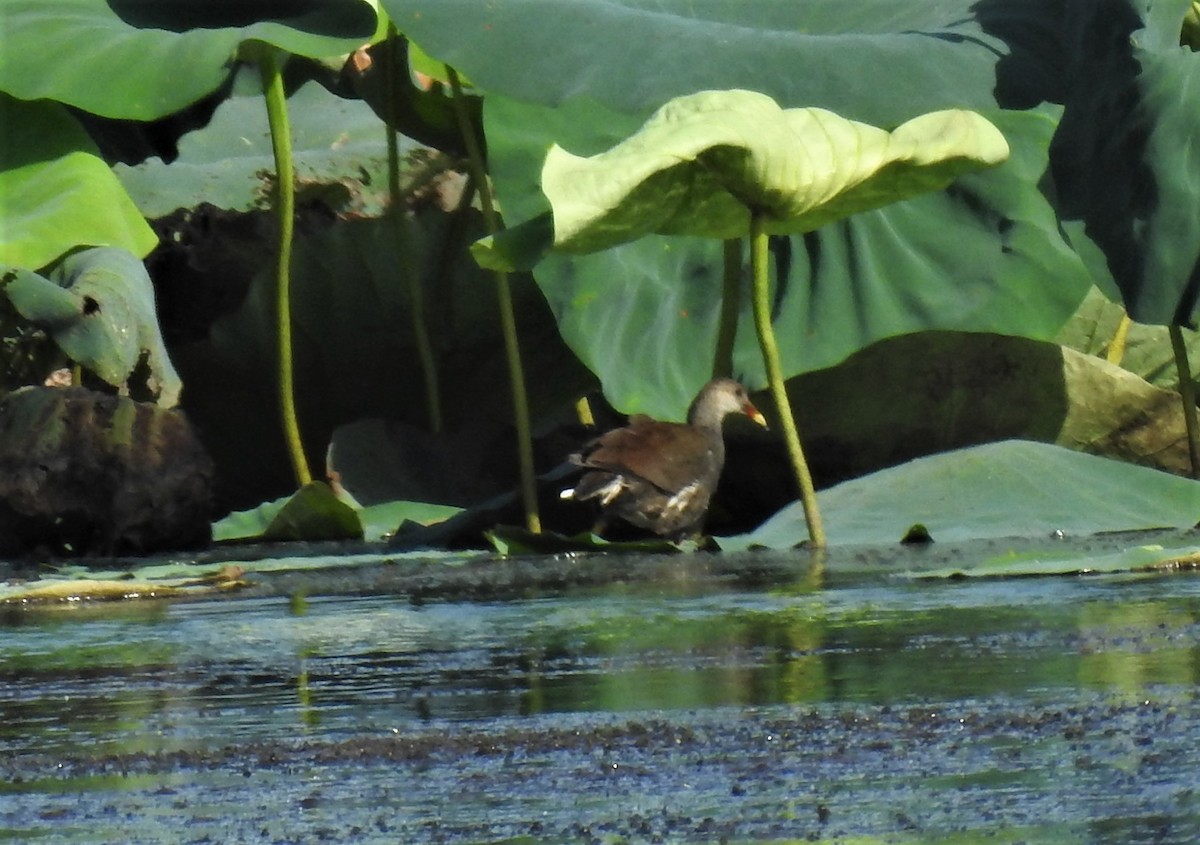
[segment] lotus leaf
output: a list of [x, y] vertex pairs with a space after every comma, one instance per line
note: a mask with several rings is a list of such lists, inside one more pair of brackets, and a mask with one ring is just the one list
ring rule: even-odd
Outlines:
[[1200, 300], [1200, 217], [1195, 212], [1200, 193], [1200, 165], [1194, 152], [1200, 132], [1200, 62], [1180, 41], [1194, 43], [1194, 11], [1188, 0], [1110, 0], [1082, 4], [1063, 19], [1062, 66], [1072, 85], [1064, 100], [1066, 107], [1052, 150], [1053, 175], [1059, 195], [1059, 207], [1074, 242], [1084, 243], [1083, 234], [1104, 254], [1081, 248], [1099, 282], [1111, 293], [1114, 283], [1131, 317], [1142, 323], [1189, 325]]
[[[554, 142], [579, 155], [595, 155], [623, 141], [671, 98], [713, 88], [762, 91], [784, 107], [820, 107], [875, 126], [896, 126], [920, 114], [953, 107], [976, 110], [1001, 129], [1013, 152], [1006, 165], [959, 178], [951, 188], [837, 221], [808, 234], [774, 238], [775, 318], [784, 370], [789, 375], [829, 366], [881, 338], [932, 328], [1001, 332], [1048, 339], [1072, 313], [1092, 280], [1040, 189], [1046, 185], [1047, 149], [1061, 112], [1060, 65], [1061, 10], [1044, 4], [956, 2], [936, 4], [912, 0], [852, 5], [830, 1], [761, 5], [725, 0], [697, 4], [683, 0], [576, 0], [567, 6], [551, 0], [492, 5], [465, 0], [382, 0], [397, 26], [429, 53], [467, 73], [484, 94], [490, 168], [508, 221], [533, 221], [544, 230], [503, 233], [492, 246], [495, 265], [529, 268], [550, 243], [547, 202], [539, 187], [546, 151]], [[608, 399], [623, 411], [677, 418], [710, 372], [721, 289], [722, 247], [709, 238], [649, 237], [585, 257], [552, 251], [534, 272], [570, 347], [601, 378]], [[751, 383], [763, 383], [745, 306], [732, 366]]]
[[172, 408], [177, 402], [182, 385], [167, 353], [158, 325], [152, 284], [141, 261], [127, 251], [111, 248], [94, 248], [70, 255], [47, 277], [25, 270], [13, 271], [5, 277], [2, 289], [22, 316], [45, 329], [68, 356], [110, 384], [123, 386], [145, 353], [151, 373], [151, 385], [161, 405]]
[[[1167, 326], [1132, 322], [1128, 327], [1122, 351], [1116, 363], [1154, 385], [1174, 391], [1178, 391], [1179, 377], [1169, 336], [1170, 330]], [[1055, 338], [1057, 342], [1092, 355], [1105, 357], [1109, 355], [1113, 340], [1126, 313], [1122, 305], [1105, 296], [1099, 288], [1093, 288], [1076, 313]], [[1200, 361], [1200, 332], [1183, 329], [1182, 334], [1191, 361]]]
[[215, 3], [208, 0], [174, 0], [162, 4], [137, 0], [4, 0], [3, 19], [5, 49], [0, 54], [0, 90], [26, 100], [53, 99], [105, 117], [151, 120], [176, 112], [218, 88], [225, 80], [241, 44], [252, 41], [270, 44], [297, 55], [318, 57], [350, 52], [373, 36], [377, 28], [377, 14], [365, 0], [252, 0], [235, 3]]
[[[1172, 545], [1151, 542], [1100, 554], [1093, 550], [1054, 549], [1050, 544], [1058, 541], [1052, 539], [1040, 552], [1019, 554], [1011, 552], [977, 561], [965, 562], [946, 568], [916, 570], [906, 574], [919, 579], [1003, 578], [1114, 574], [1121, 573], [1165, 573], [1194, 570], [1200, 562], [1200, 549], [1192, 545], [1176, 545], [1177, 539], [1168, 534], [1166, 538]], [[1160, 538], [1155, 536], [1146, 538], [1152, 541]]]
[[1029, 100], [1029, 92], [1054, 85], [1056, 34], [1061, 31], [1063, 11], [1057, 4], [969, 0], [880, 0], [747, 3], [743, 0], [530, 0], [487, 4], [474, 0], [380, 0], [397, 27], [430, 54], [470, 77], [478, 89], [528, 102], [555, 106], [582, 95], [619, 110], [646, 114], [672, 97], [706, 89], [737, 87], [762, 91], [782, 102], [804, 89], [806, 102], [881, 124], [898, 124], [909, 116], [953, 104], [974, 109], [993, 106], [999, 98]]
[[[262, 174], [275, 170], [265, 106], [256, 80], [246, 78], [250, 93], [237, 93], [218, 107], [209, 125], [184, 136], [179, 143], [179, 158], [168, 165], [155, 158], [135, 166], [117, 165], [114, 170], [143, 213], [152, 218], [164, 216], [178, 208], [192, 206], [200, 199], [224, 209], [249, 210], [263, 205], [270, 192]], [[296, 90], [289, 99], [293, 153], [300, 190], [310, 195], [322, 190], [329, 197], [325, 204], [340, 211], [377, 215], [386, 201], [386, 154], [384, 134], [375, 113], [363, 102], [338, 98], [313, 81]], [[401, 138], [401, 154], [408, 154], [416, 145]]]
[[[1193, 526], [1200, 515], [1200, 482], [1047, 444], [1009, 440], [921, 458], [822, 490], [819, 497], [831, 537], [839, 544], [897, 543], [916, 522], [926, 526], [934, 541], [1044, 535]], [[755, 547], [787, 548], [806, 538], [805, 522], [798, 503], [788, 506], [750, 534], [718, 539], [723, 549]]]
[[323, 481], [314, 483], [289, 496], [263, 504], [251, 510], [231, 512], [213, 525], [213, 536], [218, 542], [276, 540], [285, 539], [310, 541], [329, 539], [363, 539], [375, 542], [384, 539], [403, 521], [410, 520], [423, 524], [430, 524], [454, 516], [460, 509], [449, 506], [416, 502], [399, 501], [362, 508], [341, 500]]
[[157, 239], [84, 131], [61, 105], [43, 102], [21, 102], [0, 92], [0, 220], [0, 264], [37, 270], [78, 245], [122, 247], [142, 257], [152, 249]]
[[362, 539], [363, 527], [357, 512], [350, 506], [338, 499], [329, 485], [322, 481], [313, 481], [300, 488], [276, 513], [261, 535], [263, 540], [276, 541], [331, 539]]
[[944, 186], [963, 172], [1000, 163], [1008, 157], [1008, 146], [999, 130], [983, 117], [965, 110], [940, 111], [916, 117], [890, 132], [845, 118], [820, 108], [782, 109], [768, 96], [748, 91], [705, 91], [670, 101], [635, 134], [607, 152], [588, 158], [576, 157], [556, 145], [549, 151], [542, 172], [542, 186], [554, 211], [556, 248], [578, 252], [596, 251], [652, 233], [734, 238], [748, 234], [751, 212], [765, 212], [769, 234], [802, 234], [837, 219]]

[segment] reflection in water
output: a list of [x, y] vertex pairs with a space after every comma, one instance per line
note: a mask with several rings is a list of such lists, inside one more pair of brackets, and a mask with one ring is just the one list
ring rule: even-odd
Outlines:
[[110, 751], [173, 748], [250, 738], [288, 738], [316, 725], [333, 734], [398, 727], [414, 721], [461, 720], [568, 712], [625, 712], [850, 702], [946, 701], [1022, 695], [1077, 686], [1135, 694], [1150, 686], [1194, 686], [1200, 645], [1196, 595], [1152, 596], [1129, 602], [1129, 587], [1088, 584], [1069, 602], [1062, 582], [1017, 582], [1001, 584], [895, 586], [690, 595], [650, 587], [503, 603], [433, 603], [414, 606], [398, 597], [242, 601], [216, 604], [157, 605], [149, 611], [9, 615], [0, 660], [0, 751], [71, 749], [91, 743]]
[[[347, 740], [443, 730], [447, 736], [493, 724], [544, 726], [547, 720], [593, 717], [688, 718], [708, 712], [735, 722], [758, 713], [811, 714], [813, 723], [848, 731], [875, 753], [919, 760], [924, 738], [937, 737], [955, 756], [940, 781], [929, 779], [933, 761], [893, 782], [859, 772], [843, 775], [856, 791], [911, 789], [981, 790], [989, 799], [1046, 787], [1058, 776], [1047, 761], [1067, 760], [1086, 789], [1096, 788], [1092, 771], [1139, 771], [1154, 740], [1131, 737], [1116, 761], [1091, 760], [1086, 720], [1073, 714], [1074, 701], [1097, 693], [1137, 705], [1141, 698], [1194, 703], [1200, 652], [1200, 581], [1183, 579], [1140, 582], [1056, 579], [1002, 582], [849, 584], [828, 589], [806, 580], [780, 590], [690, 591], [686, 585], [628, 586], [508, 602], [412, 604], [403, 597], [256, 599], [213, 603], [124, 605], [65, 612], [8, 612], [0, 629], [0, 756], [10, 760], [133, 754]], [[1039, 736], [1041, 722], [991, 725], [987, 747], [958, 746], [944, 713], [959, 713], [964, 725], [985, 702], [1045, 707], [1058, 721]], [[851, 766], [843, 738], [817, 754], [815, 765]], [[879, 723], [892, 713], [912, 735], [890, 736]], [[1033, 739], [1038, 745], [1036, 767], [1026, 759]], [[112, 789], [96, 779], [87, 790]]]
[[1081, 686], [1107, 689], [1135, 697], [1148, 688], [1163, 685], [1195, 687], [1200, 669], [1200, 643], [1197, 639], [1197, 606], [1190, 602], [1183, 604], [1149, 601], [1131, 603], [1109, 602], [1092, 602], [1080, 608], [1078, 615], [1079, 652], [1078, 681]]

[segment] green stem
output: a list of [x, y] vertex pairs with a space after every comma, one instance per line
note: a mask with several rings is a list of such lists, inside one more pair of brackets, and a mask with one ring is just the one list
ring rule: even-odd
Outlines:
[[753, 309], [756, 329], [770, 387], [779, 415], [786, 446], [799, 488], [801, 500], [809, 531], [810, 545], [815, 548], [825, 548], [826, 540], [812, 480], [801, 445], [794, 418], [786, 392], [781, 365], [770, 316], [768, 237], [764, 227], [765, 219], [761, 213], [752, 212], [750, 231], [750, 251], [753, 282]]
[[577, 400], [575, 406], [577, 419], [580, 424], [592, 429], [595, 425], [595, 420], [591, 410], [590, 403], [585, 395]]
[[1109, 344], [1105, 357], [1109, 363], [1120, 365], [1123, 359], [1126, 347], [1128, 332], [1132, 322], [1127, 313], [1123, 313], [1120, 321]]
[[279, 377], [280, 400], [285, 441], [298, 486], [303, 487], [313, 480], [303, 448], [295, 407], [290, 299], [290, 271], [295, 209], [295, 185], [288, 116], [278, 51], [266, 46], [259, 61], [276, 168], [276, 194], [275, 203], [279, 237], [276, 268]]
[[415, 267], [416, 255], [409, 232], [404, 200], [401, 193], [398, 141], [396, 129], [396, 74], [401, 72], [398, 47], [399, 38], [395, 25], [389, 24], [386, 44], [385, 79], [385, 102], [388, 166], [388, 178], [393, 235], [398, 258], [397, 268], [409, 296], [413, 337], [416, 346], [424, 384], [429, 430], [435, 434], [440, 433], [443, 425], [437, 364], [426, 322], [423, 288]]
[[[534, 473], [531, 426], [511, 292], [507, 273], [496, 272], [498, 303], [508, 365], [518, 445], [522, 497], [528, 530], [540, 534], [541, 524], [538, 511], [536, 481]], [[467, 151], [472, 177], [477, 186], [488, 231], [494, 235], [500, 231], [500, 223], [493, 202], [491, 186], [487, 178], [486, 166], [467, 112], [459, 78], [453, 68], [447, 66], [446, 70], [453, 94], [452, 101], [456, 117]]]
[[1168, 327], [1179, 381], [1179, 388], [1185, 421], [1193, 478], [1200, 479], [1200, 422], [1197, 418], [1196, 389], [1188, 359], [1187, 349], [1180, 326], [1173, 324]]
[[732, 238], [724, 241], [723, 248], [723, 287], [716, 348], [714, 356], [712, 377], [732, 377], [733, 368], [732, 359], [740, 307], [742, 260], [740, 239]]

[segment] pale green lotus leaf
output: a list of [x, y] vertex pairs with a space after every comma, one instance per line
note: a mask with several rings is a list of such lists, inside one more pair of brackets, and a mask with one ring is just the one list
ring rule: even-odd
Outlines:
[[[948, 542], [1016, 537], [1082, 536], [1106, 532], [1193, 527], [1200, 515], [1200, 481], [1079, 452], [1051, 444], [1007, 439], [920, 458], [835, 485], [817, 494], [828, 535], [837, 544], [896, 544], [917, 525], [923, 526], [935, 542]], [[725, 551], [758, 547], [790, 548], [808, 537], [801, 505], [794, 501], [747, 535], [715, 538]]]
[[983, 116], [964, 110], [937, 111], [914, 118], [890, 132], [818, 108], [782, 109], [771, 97], [748, 90], [706, 91], [674, 99], [657, 111], [636, 133], [609, 150], [590, 157], [578, 157], [555, 145], [549, 151], [542, 170], [542, 189], [550, 201], [555, 219], [555, 248], [573, 252], [596, 251], [650, 234], [687, 234], [727, 239], [747, 234], [751, 211], [765, 212], [771, 234], [800, 234], [847, 216], [946, 186], [960, 174], [1002, 163], [1010, 152], [1002, 133]]
[[4, 49], [0, 54], [0, 90], [24, 101], [53, 100], [105, 117], [149, 121], [177, 112], [221, 87], [238, 59], [254, 54], [249, 45], [269, 44], [293, 55], [321, 58], [350, 53], [372, 38], [378, 27], [378, 16], [371, 3], [360, 0], [240, 0], [231, 3], [206, 0], [172, 0], [163, 3], [140, 0], [5, 0], [0, 6], [0, 27]]
[[79, 245], [123, 247], [138, 256], [147, 255], [158, 240], [83, 128], [62, 105], [46, 101], [24, 102], [0, 93], [0, 264], [33, 270], [40, 269]]
[[46, 276], [25, 269], [0, 267], [0, 295], [6, 296], [23, 317], [48, 332], [62, 352], [110, 384], [121, 387], [129, 379], [144, 355], [149, 369], [148, 385], [162, 407], [176, 406], [183, 385], [169, 357], [158, 324], [153, 285], [141, 260], [125, 250], [108, 247], [95, 247], [70, 254]]

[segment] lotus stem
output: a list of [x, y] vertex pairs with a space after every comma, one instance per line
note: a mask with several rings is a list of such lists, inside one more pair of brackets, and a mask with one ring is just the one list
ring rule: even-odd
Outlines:
[[750, 252], [753, 283], [753, 310], [756, 329], [771, 392], [777, 408], [783, 435], [798, 486], [809, 533], [811, 548], [825, 548], [826, 540], [812, 479], [802, 448], [799, 435], [786, 391], [778, 349], [774, 335], [770, 312], [768, 248], [768, 236], [765, 229], [765, 216], [759, 212], [752, 211], [750, 229]]
[[577, 420], [582, 425], [592, 429], [595, 425], [595, 420], [591, 410], [590, 402], [586, 396], [582, 396], [576, 401], [575, 408]]
[[[508, 365], [516, 431], [521, 482], [521, 492], [527, 528], [532, 533], [541, 533], [533, 459], [531, 426], [513, 304], [507, 273], [496, 272], [498, 303]], [[467, 111], [459, 77], [453, 68], [445, 66], [453, 96], [451, 100], [468, 155], [469, 166], [478, 189], [486, 225], [490, 234], [497, 235], [501, 227], [493, 202], [492, 188], [487, 176], [486, 165]]]
[[1188, 358], [1187, 349], [1180, 325], [1172, 324], [1168, 328], [1174, 355], [1179, 383], [1179, 390], [1185, 422], [1193, 478], [1200, 479], [1200, 422], [1197, 417], [1196, 390]]
[[1108, 362], [1119, 366], [1123, 359], [1126, 347], [1128, 332], [1132, 322], [1127, 313], [1123, 312], [1119, 323], [1108, 346], [1105, 357]]
[[298, 488], [313, 481], [304, 451], [295, 407], [290, 294], [290, 272], [295, 210], [295, 185], [290, 136], [290, 129], [278, 49], [267, 46], [258, 60], [266, 104], [276, 170], [276, 188], [275, 207], [278, 230], [278, 253], [276, 265], [279, 394], [285, 441]]
[[396, 74], [401, 72], [398, 46], [399, 36], [394, 24], [389, 23], [385, 51], [385, 105], [390, 207], [399, 274], [409, 296], [413, 337], [423, 378], [429, 431], [439, 435], [443, 426], [438, 369], [426, 321], [423, 286], [415, 268], [415, 252], [409, 231], [404, 198], [401, 194], [396, 105]]
[[712, 377], [731, 377], [733, 372], [732, 360], [740, 308], [742, 262], [741, 241], [737, 237], [723, 241], [723, 274], [722, 297], [717, 339], [713, 365]]

